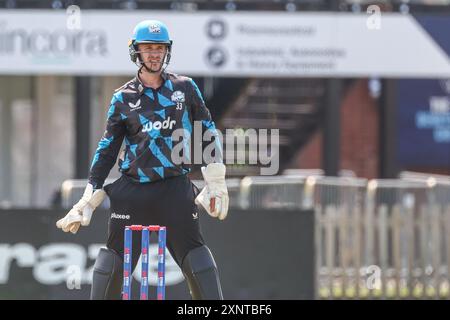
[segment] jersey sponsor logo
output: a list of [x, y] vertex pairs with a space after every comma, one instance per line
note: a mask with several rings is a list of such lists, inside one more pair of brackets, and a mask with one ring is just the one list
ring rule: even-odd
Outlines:
[[117, 219], [128, 220], [130, 219], [130, 215], [124, 215], [126, 214], [121, 215], [121, 214], [112, 213], [111, 215], [111, 219]]
[[171, 119], [169, 116], [167, 119], [161, 122], [162, 121], [148, 122], [143, 125], [142, 133], [143, 132], [149, 132], [153, 130], [153, 129], [157, 130], [166, 129], [172, 129], [173, 127], [176, 123], [176, 121]]
[[128, 104], [131, 109], [136, 109], [140, 108], [141, 101], [140, 99], [135, 103], [137, 104], [134, 104], [130, 102]]

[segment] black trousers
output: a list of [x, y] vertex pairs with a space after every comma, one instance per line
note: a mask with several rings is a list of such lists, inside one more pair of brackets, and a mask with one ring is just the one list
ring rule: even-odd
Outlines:
[[[111, 215], [109, 221], [107, 247], [115, 251], [123, 258], [124, 242], [124, 229], [126, 225], [162, 225], [167, 227], [167, 248], [180, 268], [184, 258], [189, 251], [205, 244], [200, 229], [198, 211], [194, 201], [198, 191], [187, 176], [183, 175], [149, 183], [136, 183], [123, 176], [111, 184], [105, 186], [104, 189], [110, 198], [111, 206]], [[140, 232], [133, 232], [132, 260], [134, 269], [139, 259], [141, 248]]]

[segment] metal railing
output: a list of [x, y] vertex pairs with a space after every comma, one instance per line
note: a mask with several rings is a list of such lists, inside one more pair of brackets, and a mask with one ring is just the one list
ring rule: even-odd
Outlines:
[[[316, 206], [318, 293], [318, 298], [380, 298], [384, 299], [403, 298], [449, 298], [449, 282], [448, 263], [450, 239], [450, 206], [442, 206], [435, 201], [436, 189], [428, 183], [398, 180], [370, 180], [367, 185], [363, 202], [357, 201], [343, 206], [328, 202]], [[321, 193], [323, 188], [330, 188], [326, 182], [325, 185], [316, 187], [315, 193]]]
[[318, 176], [306, 176], [246, 177], [241, 181], [241, 208], [314, 209], [315, 214], [316, 272], [317, 299], [423, 299], [450, 298], [449, 282], [450, 234], [450, 184], [446, 177], [437, 178], [426, 175], [427, 179], [414, 179], [370, 180], [347, 177], [335, 178]]
[[[61, 186], [61, 207], [67, 209], [71, 208], [75, 204], [80, 200], [83, 195], [85, 189], [87, 184], [87, 179], [68, 179], [63, 182]], [[105, 209], [109, 208], [110, 206], [109, 198], [107, 196], [99, 207]], [[104, 185], [110, 184], [116, 180], [114, 179], [105, 179]]]
[[363, 249], [361, 245], [362, 232], [360, 228], [362, 218], [361, 213], [364, 207], [364, 199], [367, 183], [367, 179], [319, 177], [309, 177], [304, 191], [306, 199], [304, 209], [315, 208], [315, 227], [316, 291], [317, 298], [323, 298], [338, 297], [344, 294], [351, 296], [358, 294], [355, 290], [356, 284], [360, 282], [359, 270], [361, 269]]
[[303, 191], [306, 180], [306, 177], [296, 176], [255, 176], [251, 177], [246, 177], [242, 179], [240, 187], [240, 207], [243, 209], [256, 209], [260, 208], [269, 209], [290, 209], [301, 208], [303, 205]]

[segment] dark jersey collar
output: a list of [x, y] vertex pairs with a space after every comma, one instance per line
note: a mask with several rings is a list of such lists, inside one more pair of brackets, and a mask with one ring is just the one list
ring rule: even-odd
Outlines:
[[[140, 69], [139, 69], [136, 74], [132, 81], [136, 90], [139, 94], [142, 94], [145, 90], [145, 88], [147, 88], [142, 82], [139, 77]], [[156, 89], [158, 90], [162, 87], [169, 78], [169, 76], [167, 72], [163, 71], [161, 74], [161, 76], [163, 80], [163, 82], [160, 88]]]

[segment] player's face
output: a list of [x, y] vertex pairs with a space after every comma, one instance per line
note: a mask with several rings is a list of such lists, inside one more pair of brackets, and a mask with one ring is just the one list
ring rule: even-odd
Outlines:
[[167, 50], [167, 46], [163, 44], [152, 44], [138, 44], [138, 48], [142, 63], [146, 64], [147, 68], [155, 72], [159, 71], [161, 69]]

